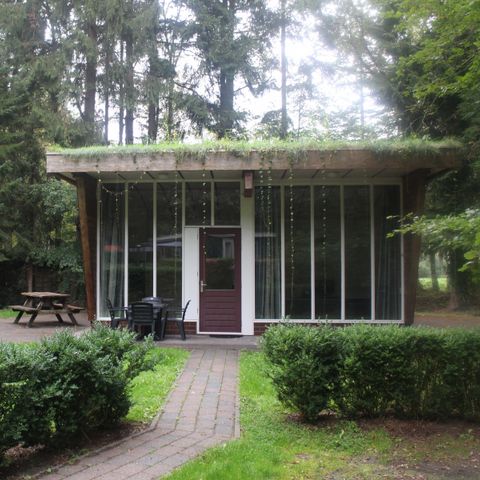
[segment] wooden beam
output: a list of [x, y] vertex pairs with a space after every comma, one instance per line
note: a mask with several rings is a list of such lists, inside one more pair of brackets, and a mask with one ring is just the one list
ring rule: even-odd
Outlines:
[[[418, 271], [421, 248], [421, 239], [418, 235], [406, 234], [404, 237], [404, 303], [405, 325], [413, 325], [414, 319], [418, 278]], [[429, 169], [419, 169], [403, 177], [403, 214], [413, 213], [415, 215], [422, 215], [425, 202], [425, 189], [429, 173]]]
[[80, 221], [81, 245], [83, 260], [87, 311], [89, 322], [95, 320], [96, 304], [95, 286], [96, 258], [96, 238], [97, 216], [96, 185], [96, 181], [87, 175], [76, 175], [78, 204]]
[[[194, 155], [187, 155], [179, 160], [173, 152], [127, 154], [123, 155], [114, 154], [94, 156], [71, 156], [54, 153], [47, 153], [47, 173], [68, 173], [83, 172], [87, 173], [108, 172], [166, 172], [178, 169], [186, 172], [206, 170], [217, 171], [228, 171], [261, 170], [264, 166], [265, 161], [260, 152], [251, 151], [241, 156], [228, 152], [213, 151], [208, 153], [201, 159]], [[458, 149], [445, 148], [427, 157], [399, 152], [384, 153], [365, 148], [345, 149], [325, 151], [315, 150], [304, 151], [293, 163], [294, 170], [343, 170], [362, 169], [378, 171], [384, 169], [398, 171], [398, 177], [421, 168], [428, 168], [433, 172], [460, 167], [461, 159]], [[289, 170], [291, 162], [290, 155], [284, 151], [275, 152], [272, 166], [273, 170]]]

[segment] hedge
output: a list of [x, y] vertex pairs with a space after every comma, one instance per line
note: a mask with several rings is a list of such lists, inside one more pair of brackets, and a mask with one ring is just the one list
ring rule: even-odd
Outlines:
[[287, 324], [270, 327], [263, 337], [262, 344], [269, 366], [269, 372], [281, 401], [301, 413], [309, 421], [315, 420], [323, 410], [328, 409], [342, 416], [378, 416], [393, 415], [400, 418], [441, 419], [453, 417], [476, 420], [480, 419], [480, 330], [449, 329], [443, 330], [424, 327], [374, 326], [361, 325], [342, 328], [323, 326], [316, 328]]
[[6, 450], [19, 444], [26, 446], [68, 443], [77, 438], [78, 434], [102, 427], [111, 426], [120, 420], [129, 411], [128, 384], [142, 369], [150, 368], [147, 353], [152, 347], [152, 342], [136, 343], [134, 334], [121, 330], [112, 330], [101, 326], [77, 338], [69, 332], [60, 332], [38, 344], [26, 345], [7, 343], [0, 343], [0, 462]]

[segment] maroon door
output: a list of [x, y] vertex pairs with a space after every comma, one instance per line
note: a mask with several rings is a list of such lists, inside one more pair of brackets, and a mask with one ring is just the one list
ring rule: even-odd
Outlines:
[[241, 248], [241, 231], [237, 228], [208, 228], [200, 231], [200, 332], [241, 333], [241, 264], [240, 260]]

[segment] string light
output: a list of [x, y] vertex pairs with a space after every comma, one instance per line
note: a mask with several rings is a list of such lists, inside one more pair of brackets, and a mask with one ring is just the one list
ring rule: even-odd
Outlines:
[[327, 296], [327, 279], [326, 256], [327, 225], [327, 202], [326, 179], [326, 171], [325, 158], [324, 161], [321, 173], [321, 178], [322, 184], [321, 188], [322, 208], [322, 237], [321, 250], [322, 254], [323, 298], [322, 313], [324, 318], [327, 318], [326, 306]]
[[294, 260], [295, 254], [294, 231], [294, 203], [293, 180], [294, 176], [293, 169], [293, 163], [294, 162], [290, 161], [289, 170], [289, 215], [290, 237], [290, 314], [293, 306], [294, 296], [294, 285], [295, 267]]
[[206, 175], [205, 158], [202, 158], [202, 199], [201, 203], [202, 207], [202, 236], [203, 238], [202, 245], [204, 260], [207, 256], [206, 247], [206, 226], [207, 222], [206, 195], [207, 195], [206, 188]]
[[[175, 158], [175, 173], [174, 196], [174, 225], [173, 232], [174, 243], [176, 246], [178, 239], [178, 189], [179, 183], [178, 164], [178, 160], [179, 159]], [[177, 256], [177, 248], [175, 245], [174, 254], [174, 297], [177, 298], [177, 269], [178, 265]]]

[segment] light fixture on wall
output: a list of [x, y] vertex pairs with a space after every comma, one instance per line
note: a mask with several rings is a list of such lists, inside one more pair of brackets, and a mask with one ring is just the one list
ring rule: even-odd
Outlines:
[[244, 185], [244, 197], [248, 198], [253, 196], [253, 171], [243, 171]]

